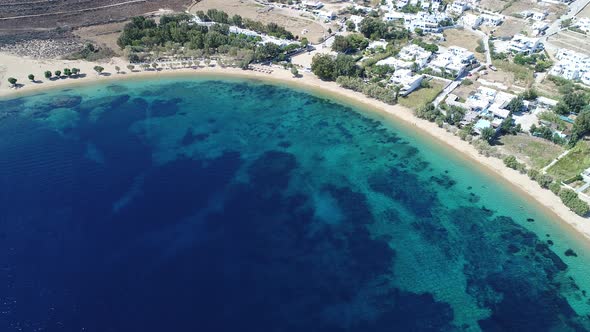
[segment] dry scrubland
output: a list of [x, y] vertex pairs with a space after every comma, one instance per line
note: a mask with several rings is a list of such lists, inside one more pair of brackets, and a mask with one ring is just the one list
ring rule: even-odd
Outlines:
[[181, 11], [186, 9], [192, 2], [191, 0], [37, 0], [33, 1], [13, 0], [1, 0], [0, 5], [0, 41], [9, 42], [15, 39], [21, 39], [40, 32], [45, 32], [60, 28], [73, 28], [126, 20], [131, 17], [158, 10], [164, 8]]

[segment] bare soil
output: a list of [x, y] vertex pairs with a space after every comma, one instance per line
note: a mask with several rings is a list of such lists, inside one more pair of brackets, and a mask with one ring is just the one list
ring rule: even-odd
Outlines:
[[480, 36], [467, 30], [461, 29], [450, 29], [443, 32], [444, 38], [445, 36], [445, 41], [439, 44], [445, 47], [456, 46], [462, 47], [474, 53], [477, 59], [481, 61], [485, 62], [485, 53], [479, 53], [475, 51], [478, 45], [478, 41], [482, 39]]
[[[0, 6], [0, 43], [22, 38], [22, 39], [31, 38], [30, 36], [43, 36], [43, 33], [53, 36], [56, 30], [61, 31], [79, 27], [123, 21], [131, 17], [159, 10], [163, 8], [179, 11], [185, 10], [192, 2], [191, 0], [37, 0], [33, 1], [11, 0], [2, 0]], [[11, 36], [9, 37], [1, 38], [3, 36]]]

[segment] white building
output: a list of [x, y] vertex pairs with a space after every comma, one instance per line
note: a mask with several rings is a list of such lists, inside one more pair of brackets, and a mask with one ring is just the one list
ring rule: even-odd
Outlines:
[[534, 53], [543, 49], [543, 46], [539, 38], [532, 38], [519, 34], [518, 34], [513, 37], [509, 43], [508, 48], [509, 51], [520, 54], [526, 54], [526, 55]]
[[459, 20], [459, 24], [460, 24], [465, 27], [473, 29], [477, 29], [481, 24], [483, 20], [480, 16], [469, 13], [467, 13], [462, 16]]
[[469, 8], [469, 6], [466, 2], [462, 0], [457, 0], [459, 1], [454, 1], [451, 5], [447, 6], [447, 7], [446, 11], [450, 14], [456, 15], [460, 15]]
[[368, 44], [367, 49], [372, 49], [381, 48], [386, 49], [388, 42], [384, 40], [376, 40], [378, 41], [373, 41]]
[[424, 12], [420, 12], [416, 14], [404, 14], [404, 25], [407, 29], [414, 32], [417, 28], [421, 29], [425, 32], [439, 32], [441, 29], [440, 22], [450, 19], [450, 18], [447, 14], [438, 12], [430, 13]]
[[558, 61], [549, 72], [550, 75], [558, 76], [570, 80], [579, 80], [586, 85], [590, 85], [590, 56], [567, 49], [559, 49], [555, 57]]
[[585, 32], [590, 32], [590, 18], [586, 17], [581, 17], [583, 18], [580, 18], [575, 22], [574, 27], [576, 27], [581, 30]]
[[405, 69], [399, 69], [401, 70], [396, 70], [390, 80], [391, 84], [402, 86], [399, 92], [402, 97], [407, 95], [419, 87], [420, 87], [422, 81], [424, 77], [423, 75], [414, 74], [411, 70]]
[[375, 65], [387, 65], [395, 68], [396, 71], [402, 69], [418, 69], [424, 68], [427, 64], [432, 54], [432, 53], [425, 50], [421, 47], [413, 44], [403, 47], [396, 57], [391, 57], [378, 61]]
[[307, 9], [312, 9], [316, 10], [321, 8], [325, 5], [322, 2], [318, 1], [306, 0], [301, 1], [301, 3], [302, 6]]
[[336, 18], [336, 14], [332, 11], [324, 10], [318, 10], [317, 13], [319, 19], [326, 21], [330, 21]]
[[510, 111], [506, 109], [506, 107], [512, 99], [518, 97], [515, 95], [481, 86], [473, 94], [468, 97], [465, 103], [471, 110], [478, 112], [483, 115], [494, 117], [500, 119], [505, 119], [510, 115]]
[[439, 48], [439, 53], [435, 57], [428, 65], [434, 71], [438, 73], [447, 72], [453, 74], [453, 76], [457, 77], [461, 75], [465, 72], [469, 65], [476, 63], [476, 60], [473, 52], [471, 52], [464, 48], [455, 46], [453, 46], [441, 51]]
[[349, 21], [351, 21], [354, 23], [355, 27], [355, 31], [359, 31], [360, 27], [360, 23], [362, 22], [364, 18], [358, 15], [351, 15], [349, 19]]
[[404, 14], [399, 12], [391, 11], [384, 14], [383, 19], [386, 23], [387, 22], [404, 21]]
[[395, 68], [396, 70], [401, 69], [420, 69], [426, 66], [432, 54], [432, 53], [425, 50], [421, 47], [413, 44], [403, 47], [396, 57], [391, 57], [381, 60], [376, 63], [378, 65], [387, 65]]
[[481, 14], [480, 16], [482, 20], [482, 25], [491, 26], [491, 27], [500, 25], [504, 20], [504, 16], [500, 15]]

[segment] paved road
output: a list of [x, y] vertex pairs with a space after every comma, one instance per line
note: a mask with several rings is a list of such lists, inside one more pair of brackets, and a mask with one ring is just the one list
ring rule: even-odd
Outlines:
[[472, 28], [468, 27], [466, 28], [468, 30], [480, 36], [481, 37], [484, 44], [486, 59], [486, 65], [491, 65], [492, 63], [491, 55], [489, 47], [489, 36], [485, 33], [479, 30], [473, 30]]
[[561, 29], [561, 24], [564, 20], [572, 18], [585, 8], [590, 2], [590, 0], [577, 0], [568, 5], [569, 9], [567, 13], [563, 15], [558, 19], [553, 22], [547, 30], [545, 35], [542, 39], [543, 42], [550, 36], [558, 33]]

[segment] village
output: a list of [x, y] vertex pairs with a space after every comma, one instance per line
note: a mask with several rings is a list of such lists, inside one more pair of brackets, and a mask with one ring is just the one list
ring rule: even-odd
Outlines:
[[[335, 80], [344, 87], [358, 91], [386, 102], [399, 103], [415, 110], [417, 115], [428, 119], [470, 141], [488, 141], [493, 148], [483, 147], [483, 153], [514, 158], [521, 169], [527, 168], [555, 180], [558, 185], [574, 190], [582, 199], [590, 203], [590, 158], [584, 153], [590, 150], [590, 145], [577, 128], [576, 119], [581, 110], [569, 96], [579, 97], [587, 106], [590, 95], [590, 43], [575, 42], [590, 32], [590, 10], [586, 9], [587, 1], [540, 0], [506, 4], [500, 7], [496, 2], [485, 0], [458, 0], [453, 2], [408, 0], [358, 1], [303, 1], [256, 1], [262, 8], [258, 12], [274, 12], [293, 17], [300, 17], [314, 22], [314, 28], [301, 28], [296, 40], [280, 39], [233, 27], [229, 31], [259, 38], [261, 43], [273, 43], [282, 47], [305, 40], [305, 46], [292, 53], [289, 65], [327, 80]], [[330, 58], [355, 63], [362, 73], [349, 74], [329, 73], [322, 67]], [[197, 24], [212, 24], [197, 18]]]

